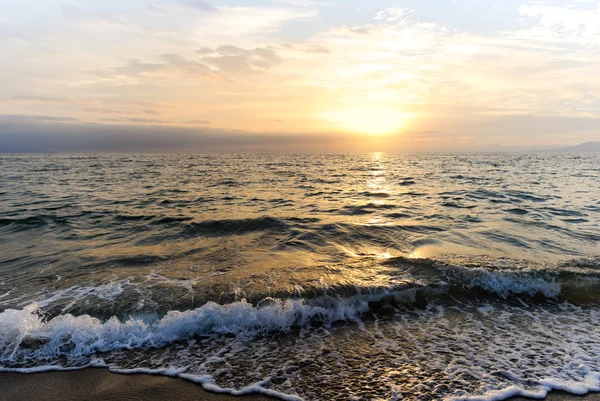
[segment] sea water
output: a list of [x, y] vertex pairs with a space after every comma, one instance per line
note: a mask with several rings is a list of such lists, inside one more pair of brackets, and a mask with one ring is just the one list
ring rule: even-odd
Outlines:
[[354, 155], [252, 154], [216, 155], [0, 155], [0, 370], [30, 372], [103, 366], [117, 372], [147, 372], [181, 377], [201, 383], [208, 390], [238, 394], [259, 392], [291, 400], [502, 400], [518, 394], [542, 399], [553, 388], [581, 395], [600, 388], [600, 154], [374, 154]]

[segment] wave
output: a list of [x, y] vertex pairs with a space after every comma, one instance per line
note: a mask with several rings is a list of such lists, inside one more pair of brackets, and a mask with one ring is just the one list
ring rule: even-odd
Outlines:
[[[78, 316], [63, 314], [48, 319], [38, 304], [34, 303], [20, 310], [8, 309], [0, 313], [0, 364], [22, 363], [60, 357], [76, 360], [92, 354], [125, 349], [148, 347], [161, 347], [174, 342], [188, 340], [197, 336], [225, 335], [254, 336], [262, 333], [279, 332], [283, 333], [314, 324], [329, 326], [338, 321], [358, 321], [364, 314], [402, 305], [428, 304], [434, 301], [436, 296], [447, 294], [443, 287], [421, 286], [413, 283], [392, 288], [380, 287], [356, 287], [352, 289], [348, 286], [329, 288], [313, 294], [316, 298], [300, 299], [288, 299], [266, 298], [253, 305], [245, 300], [223, 305], [209, 302], [196, 309], [184, 311], [170, 311], [162, 317], [148, 315], [119, 320], [116, 316], [104, 321], [86, 314]], [[560, 292], [558, 285], [540, 280], [527, 281], [522, 279], [493, 277], [488, 274], [464, 283], [469, 288], [479, 287], [498, 295], [542, 293], [551, 298]], [[117, 297], [121, 293], [101, 289]], [[76, 293], [81, 293], [83, 289], [77, 289]], [[340, 297], [344, 292], [348, 297]]]
[[122, 225], [128, 224], [137, 229], [142, 221], [146, 225], [166, 228], [183, 227], [181, 234], [197, 234], [218, 236], [232, 234], [243, 234], [252, 232], [282, 229], [288, 228], [289, 224], [314, 221], [310, 219], [283, 219], [267, 216], [255, 218], [194, 221], [193, 217], [177, 215], [176, 216], [157, 214], [126, 214], [103, 211], [83, 211], [77, 214], [67, 215], [55, 215], [43, 214], [18, 218], [0, 218], [0, 227], [13, 227], [24, 230], [34, 229], [51, 224], [67, 225], [71, 223], [77, 224], [79, 219], [86, 217], [94, 221], [98, 227], [109, 227], [115, 223]]
[[369, 198], [390, 198], [391, 196], [390, 194], [383, 192], [374, 192], [371, 191], [367, 192], [362, 192], [357, 195], [359, 196]]
[[[376, 361], [379, 356], [364, 349], [383, 349], [400, 340], [404, 351], [417, 353], [413, 358], [439, 358], [445, 364], [444, 355], [463, 352], [465, 336], [471, 339], [465, 343], [476, 350], [464, 349], [467, 356], [477, 355], [483, 365], [495, 366], [500, 350], [513, 343], [506, 336], [517, 336], [519, 343], [534, 344], [540, 353], [547, 347], [542, 338], [535, 344], [537, 333], [526, 336], [520, 330], [521, 319], [535, 319], [527, 329], [543, 330], [548, 319], [556, 326], [550, 328], [560, 334], [563, 326], [582, 333], [596, 321], [595, 309], [573, 305], [577, 294], [595, 292], [589, 290], [600, 282], [600, 257], [592, 257], [551, 264], [543, 264], [507, 259], [451, 256], [446, 260], [391, 258], [383, 264], [412, 279], [388, 286], [351, 285], [325, 286], [318, 291], [302, 291], [302, 298], [266, 298], [253, 303], [244, 300], [223, 304], [208, 302], [197, 308], [179, 311], [171, 310], [164, 314], [134, 314], [123, 318], [111, 317], [105, 320], [87, 314], [75, 315], [67, 313], [51, 316], [46, 313], [48, 302], [33, 303], [21, 309], [7, 309], [0, 313], [0, 370], [28, 371], [95, 366], [108, 366], [120, 372], [146, 371], [164, 374], [173, 373], [201, 383], [209, 389], [236, 393], [262, 391], [282, 398], [319, 399], [305, 394], [298, 396], [294, 389], [273, 385], [285, 382], [278, 374], [294, 381], [296, 369], [309, 369], [310, 363], [303, 360], [283, 363], [278, 372], [253, 375], [244, 364], [247, 358], [265, 358], [270, 352], [285, 358], [309, 353], [309, 359], [341, 358], [341, 351], [328, 351], [327, 347], [343, 347], [346, 330], [351, 330], [350, 350], [363, 353], [361, 363], [370, 363], [371, 369], [389, 371], [386, 364], [394, 363], [398, 349], [390, 349], [393, 358]], [[579, 393], [596, 388], [598, 376], [575, 367], [552, 376], [541, 375], [546, 371], [543, 362], [535, 366], [541, 373], [528, 382], [518, 376], [516, 353], [526, 361], [529, 346], [513, 349], [500, 360], [512, 370], [495, 369], [486, 380], [493, 377], [497, 385], [473, 395], [477, 387], [449, 398], [454, 400], [503, 399], [513, 395], [545, 396], [552, 388]], [[226, 357], [228, 366], [239, 364], [250, 377], [220, 376], [219, 362]], [[454, 361], [465, 375], [480, 375], [469, 358], [459, 356]], [[117, 290], [108, 286], [99, 289], [105, 299], [118, 303], [123, 287]], [[456, 334], [449, 330], [448, 325], [458, 314], [465, 320]], [[408, 326], [394, 326], [395, 322], [410, 322], [415, 319], [417, 337], [408, 336]], [[480, 335], [490, 336], [496, 342], [480, 349]], [[195, 355], [206, 352], [209, 344], [216, 357], [199, 360]], [[568, 381], [570, 375], [585, 374], [586, 380]], [[554, 344], [555, 357], [567, 358], [558, 346]], [[421, 389], [435, 399], [435, 388]], [[305, 337], [317, 342], [300, 345]], [[390, 316], [392, 326], [385, 326], [385, 316]], [[429, 347], [431, 354], [423, 354], [421, 347]], [[237, 355], [242, 350], [251, 354], [244, 357]], [[490, 329], [486, 329], [481, 320], [489, 321]], [[199, 370], [214, 365], [209, 373]], [[75, 294], [89, 293], [79, 287]], [[552, 334], [551, 341], [558, 341], [558, 334]], [[417, 371], [407, 373], [409, 377], [416, 377]], [[354, 386], [370, 386], [359, 381]], [[472, 386], [474, 382], [454, 384]], [[349, 366], [343, 371], [353, 374]], [[333, 339], [341, 343], [332, 346]]]
[[505, 258], [493, 258], [478, 256], [454, 256], [447, 257], [447, 260], [394, 258], [384, 262], [388, 265], [400, 267], [410, 272], [413, 278], [422, 282], [434, 283], [441, 288], [447, 288], [443, 293], [456, 298], [470, 298], [474, 295], [483, 297], [490, 296], [505, 299], [516, 297], [542, 298], [579, 303], [600, 302], [598, 291], [600, 287], [600, 256], [581, 258], [556, 263], [542, 264], [528, 261]]
[[88, 315], [74, 316], [70, 314], [60, 315], [46, 321], [36, 303], [21, 310], [6, 310], [0, 314], [0, 363], [9, 364], [43, 360], [50, 358], [66, 357], [70, 359], [78, 359], [95, 353], [146, 347], [158, 347], [199, 336], [222, 334], [249, 336], [276, 331], [289, 332], [295, 327], [306, 325], [315, 319], [324, 324], [357, 319], [360, 313], [368, 310], [368, 303], [359, 301], [355, 303], [337, 302], [328, 307], [309, 305], [303, 300], [266, 299], [256, 306], [249, 304], [245, 300], [227, 305], [220, 305], [211, 302], [191, 311], [171, 311], [161, 318], [153, 321], [147, 318], [137, 317], [122, 321], [115, 317], [104, 322]]
[[[297, 282], [292, 279], [273, 282], [268, 286], [219, 285], [219, 280], [209, 277], [174, 278], [153, 273], [136, 278], [107, 279], [63, 287], [69, 281], [59, 280], [51, 285], [56, 289], [34, 290], [30, 293], [12, 290], [0, 300], [0, 308], [21, 308], [30, 303], [37, 303], [48, 317], [64, 313], [89, 314], [106, 319], [106, 313], [122, 316], [143, 312], [164, 314], [170, 310], [186, 310], [205, 303], [230, 304], [245, 298], [250, 304], [258, 305], [265, 299], [275, 299], [307, 302], [311, 305], [317, 305], [325, 300], [340, 302], [364, 300], [371, 310], [408, 306], [422, 308], [432, 302], [447, 306], [478, 299], [508, 301], [522, 299], [540, 302], [566, 301], [575, 304], [600, 304], [600, 257], [582, 258], [559, 263], [543, 264], [511, 259], [459, 256], [453, 256], [446, 259], [414, 259], [403, 257], [384, 259], [372, 259], [370, 268], [361, 261], [357, 266], [331, 267], [331, 274], [311, 282]], [[147, 255], [139, 258], [123, 257], [116, 259], [121, 267], [142, 266], [163, 261], [160, 257]], [[360, 276], [355, 273], [358, 266], [362, 271]]]
[[220, 220], [211, 220], [199, 222], [193, 222], [186, 225], [182, 232], [185, 235], [194, 235], [217, 236], [240, 234], [244, 234], [261, 231], [276, 230], [286, 230], [289, 226], [284, 220], [272, 217], [261, 217], [259, 218]]
[[18, 226], [29, 226], [38, 227], [42, 226], [46, 224], [48, 219], [52, 219], [55, 217], [47, 216], [33, 216], [29, 217], [25, 217], [12, 219], [10, 218], [0, 218], [0, 227], [13, 225]]
[[399, 206], [388, 204], [381, 204], [369, 203], [362, 205], [344, 206], [341, 210], [337, 211], [336, 210], [337, 214], [354, 216], [358, 216], [376, 213], [377, 211], [384, 210], [397, 209]]

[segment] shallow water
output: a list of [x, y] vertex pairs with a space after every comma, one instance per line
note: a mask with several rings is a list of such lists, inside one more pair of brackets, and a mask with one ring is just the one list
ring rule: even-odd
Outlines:
[[552, 387], [577, 393], [600, 390], [600, 331], [597, 327], [600, 298], [600, 154], [539, 154], [419, 155], [0, 155], [0, 367], [11, 370], [33, 370], [108, 365], [114, 370], [150, 370], [187, 377], [213, 390], [236, 392], [258, 391], [292, 399], [503, 399], [516, 394], [542, 396]]

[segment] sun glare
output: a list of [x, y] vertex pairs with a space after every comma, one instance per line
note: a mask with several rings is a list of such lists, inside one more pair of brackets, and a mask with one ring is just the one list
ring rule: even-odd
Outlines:
[[322, 115], [324, 119], [337, 128], [347, 131], [360, 134], [381, 135], [395, 134], [402, 130], [406, 125], [407, 116], [391, 108], [381, 107], [365, 107], [363, 108], [356, 108], [326, 113]]

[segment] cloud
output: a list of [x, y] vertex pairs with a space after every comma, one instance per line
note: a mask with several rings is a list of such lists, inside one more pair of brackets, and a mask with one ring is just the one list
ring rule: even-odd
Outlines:
[[181, 0], [180, 3], [181, 4], [187, 7], [199, 10], [205, 12], [213, 12], [217, 11], [217, 7], [216, 9], [212, 4], [207, 1], [201, 0]]
[[366, 35], [370, 34], [370, 30], [368, 28], [364, 27], [360, 28], [348, 28], [349, 31], [356, 34]]
[[280, 63], [280, 59], [276, 52], [273, 48], [266, 48], [244, 49], [231, 45], [220, 46], [211, 53], [206, 53], [206, 48], [197, 51], [203, 55], [202, 60], [216, 69], [229, 74], [252, 73], [263, 72]]
[[194, 32], [197, 36], [214, 41], [230, 41], [235, 39], [236, 45], [247, 46], [259, 39], [264, 39], [277, 34], [285, 25], [298, 21], [308, 21], [320, 15], [315, 9], [302, 7], [287, 7], [273, 6], [269, 7], [259, 6], [248, 6], [238, 7], [220, 7], [218, 13], [205, 13], [201, 16], [197, 27]]
[[133, 77], [148, 73], [152, 73], [163, 70], [169, 65], [166, 63], [150, 63], [137, 59], [130, 59], [126, 65], [124, 66], [117, 67], [111, 70], [98, 70], [90, 71], [89, 73], [96, 76], [104, 78], [117, 78], [120, 76], [128, 76]]
[[15, 114], [5, 114], [0, 116], [0, 121], [7, 123], [20, 123], [29, 121], [38, 122], [76, 122], [81, 121], [77, 118], [72, 117], [52, 116], [35, 115]]
[[199, 61], [176, 54], [164, 54], [160, 56], [160, 57], [169, 63], [170, 66], [175, 67], [187, 73], [195, 74], [200, 75], [204, 75], [209, 74], [213, 72], [209, 67]]
[[186, 57], [176, 53], [162, 54], [157, 57], [164, 62], [149, 62], [131, 58], [126, 65], [107, 70], [95, 70], [88, 73], [101, 78], [110, 79], [119, 79], [125, 77], [141, 77], [148, 75], [190, 76], [194, 77], [217, 76], [222, 73], [233, 76], [239, 74], [262, 73], [279, 64], [281, 60], [274, 48], [270, 47], [247, 49], [231, 45], [223, 45], [215, 49], [203, 48], [196, 51], [196, 56]]
[[75, 19], [81, 19], [85, 16], [81, 10], [74, 6], [66, 4], [63, 4], [61, 8], [62, 14], [64, 16], [68, 18]]
[[236, 151], [285, 149], [311, 147], [319, 147], [323, 142], [330, 145], [345, 139], [338, 137], [320, 135], [274, 135], [253, 133], [241, 131], [213, 129], [209, 128], [186, 128], [169, 126], [124, 124], [81, 124], [43, 123], [39, 121], [24, 121], [19, 124], [8, 124], [0, 117], [0, 152], [34, 152], [107, 151], [111, 152], [152, 151]]
[[193, 120], [185, 122], [187, 123], [185, 124], [189, 125], [211, 125], [212, 123], [211, 121], [205, 120]]
[[412, 10], [405, 8], [396, 7], [392, 7], [383, 10], [377, 13], [375, 17], [376, 20], [384, 21], [388, 23], [392, 23], [404, 21], [406, 17]]
[[168, 122], [163, 120], [134, 117], [122, 117], [124, 118], [110, 119], [110, 121], [123, 122], [127, 122], [141, 124], [168, 124]]
[[93, 21], [106, 23], [114, 25], [119, 25], [125, 27], [132, 27], [132, 25], [126, 21], [120, 18], [112, 16], [102, 15], [97, 15], [86, 13], [74, 6], [66, 4], [63, 4], [61, 8], [62, 14], [65, 17], [73, 20], [88, 21]]
[[600, 8], [597, 4], [585, 5], [579, 9], [575, 6], [562, 7], [536, 2], [532, 2], [521, 5], [519, 10], [523, 20], [521, 29], [516, 35], [533, 40], [558, 41], [559, 43], [570, 42], [587, 46], [593, 45], [594, 46], [600, 45]]
[[322, 46], [315, 44], [309, 44], [302, 49], [302, 51], [309, 53], [325, 54], [329, 54], [330, 53], [329, 49], [326, 48]]
[[35, 38], [31, 36], [32, 35], [21, 28], [7, 24], [1, 21], [0, 22], [0, 43], [4, 39], [17, 40], [15, 41], [26, 42]]
[[[403, 136], [377, 139], [369, 136], [319, 133], [273, 134], [210, 128], [198, 123], [199, 127], [179, 127], [148, 120], [138, 123], [131, 121], [119, 121], [115, 124], [94, 124], [40, 119], [36, 118], [16, 119], [12, 116], [0, 116], [0, 152], [68, 152], [73, 151], [90, 152], [134, 152], [141, 151], [238, 152], [242, 151], [313, 152], [365, 152], [385, 149], [391, 151], [461, 151], [478, 150], [497, 151], [501, 145], [507, 150], [507, 146], [530, 146], [535, 144], [532, 140], [515, 143], [519, 136], [509, 129], [511, 125], [518, 127], [524, 124], [531, 129], [542, 128], [548, 144], [576, 144], [583, 138], [590, 141], [600, 140], [600, 119], [531, 118], [527, 116], [501, 117], [494, 119], [495, 129], [483, 136], [482, 131], [490, 128], [479, 121], [470, 121], [456, 132], [428, 130], [408, 131]], [[488, 147], [491, 142], [499, 144], [494, 147]]]
[[126, 65], [114, 68], [110, 70], [96, 70], [88, 72], [95, 76], [107, 79], [119, 79], [125, 77], [140, 77], [146, 75], [161, 74], [165, 73], [191, 75], [199, 77], [209, 74], [213, 72], [209, 67], [195, 60], [186, 58], [176, 54], [163, 54], [158, 57], [166, 62], [161, 63], [151, 62], [147, 62], [137, 59], [130, 59]]
[[57, 104], [66, 103], [73, 103], [72, 99], [63, 98], [50, 96], [34, 95], [16, 95], [12, 97], [15, 102], [32, 103], [48, 103], [52, 104], [59, 103]]
[[86, 107], [81, 109], [81, 111], [88, 113], [119, 115], [140, 114], [157, 115], [161, 113], [157, 111], [150, 109], [132, 110], [116, 109], [104, 108], [90, 107]]
[[204, 47], [196, 51], [197, 54], [202, 55], [211, 54], [215, 52], [211, 49], [207, 47]]
[[147, 8], [148, 11], [152, 13], [163, 14], [165, 14], [166, 11], [162, 8], [154, 5], [148, 5]]

